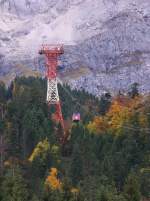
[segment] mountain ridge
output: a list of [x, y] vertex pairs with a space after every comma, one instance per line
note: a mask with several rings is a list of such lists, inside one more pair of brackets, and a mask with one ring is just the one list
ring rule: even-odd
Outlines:
[[[32, 69], [42, 72], [43, 63], [40, 67], [38, 60], [42, 60], [38, 56], [38, 50], [42, 43], [64, 42], [65, 53], [62, 59], [63, 72], [72, 72], [72, 69], [83, 67], [90, 69], [87, 74], [82, 75], [76, 79], [69, 78], [68, 73], [68, 83], [74, 88], [83, 88], [92, 93], [99, 95], [105, 91], [99, 85], [109, 89], [110, 92], [116, 93], [120, 90], [126, 90], [133, 82], [138, 82], [142, 92], [146, 93], [150, 91], [149, 82], [150, 73], [149, 69], [150, 63], [149, 57], [150, 45], [149, 33], [150, 35], [150, 2], [138, 0], [133, 1], [129, 0], [125, 2], [122, 0], [109, 1], [95, 0], [55, 1], [42, 1], [38, 1], [36, 6], [34, 0], [28, 1], [12, 2], [12, 8], [8, 9], [6, 1], [0, 1], [0, 7], [2, 11], [2, 2], [3, 4], [3, 16], [0, 20], [1, 27], [0, 32], [0, 79], [5, 75], [11, 74], [16, 75], [21, 74], [15, 67], [18, 63]], [[26, 7], [24, 6], [27, 2], [37, 11], [32, 13], [26, 12]], [[39, 4], [43, 10], [38, 10]], [[17, 17], [18, 11], [22, 14]]]

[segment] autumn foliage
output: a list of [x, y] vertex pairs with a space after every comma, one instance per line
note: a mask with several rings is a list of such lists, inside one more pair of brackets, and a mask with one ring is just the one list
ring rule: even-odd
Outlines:
[[148, 121], [144, 111], [143, 110], [143, 106], [144, 106], [142, 97], [129, 98], [128, 96], [117, 96], [117, 97], [113, 99], [109, 109], [105, 116], [96, 116], [87, 126], [87, 127], [90, 132], [90, 133], [94, 133], [98, 135], [101, 134], [109, 133], [110, 132], [116, 135], [118, 135], [120, 134], [122, 129], [125, 128], [131, 127], [135, 126], [133, 125], [135, 117], [136, 116], [138, 123], [141, 128], [146, 128], [148, 125]]
[[108, 121], [108, 123], [111, 129], [116, 132], [120, 130], [119, 129], [124, 125], [127, 125], [129, 123], [131, 115], [131, 112], [129, 108], [127, 107], [129, 106], [123, 105], [119, 102], [115, 100], [112, 104], [110, 108], [110, 109], [106, 115], [106, 117]]
[[109, 125], [108, 124], [108, 123], [104, 117], [102, 117], [96, 116], [93, 121], [88, 124], [87, 128], [89, 129], [90, 133], [104, 134], [107, 130]]
[[49, 174], [49, 175], [46, 179], [45, 185], [51, 189], [52, 190], [61, 190], [62, 186], [62, 184], [60, 180], [58, 178], [58, 172], [57, 168], [51, 168]]
[[[59, 127], [53, 123], [50, 118], [54, 108], [48, 108], [45, 102], [46, 86], [46, 81], [42, 79], [29, 78], [16, 78], [10, 87], [6, 88], [4, 84], [0, 84], [0, 133], [4, 140], [0, 142], [2, 151], [0, 174], [0, 200], [5, 201], [83, 201], [141, 201], [150, 198], [150, 96], [140, 95], [135, 87], [131, 90], [129, 94], [114, 96], [108, 94], [103, 96], [100, 100], [93, 96], [83, 91], [72, 90], [68, 87], [64, 86], [75, 99], [73, 101], [70, 97], [60, 85], [59, 90], [60, 98], [62, 101], [62, 111], [66, 120], [71, 119], [72, 113], [77, 110], [81, 113], [81, 122], [73, 124], [70, 121], [69, 133], [70, 135], [66, 144], [62, 146], [59, 143], [57, 136]], [[80, 104], [76, 105], [77, 101]]]

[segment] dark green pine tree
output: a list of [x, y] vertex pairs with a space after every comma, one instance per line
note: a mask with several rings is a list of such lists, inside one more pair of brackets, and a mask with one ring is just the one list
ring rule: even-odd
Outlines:
[[108, 93], [104, 94], [101, 96], [101, 97], [99, 105], [99, 112], [101, 115], [105, 115], [109, 108], [111, 104], [111, 95]]
[[2, 184], [2, 201], [26, 201], [30, 200], [29, 192], [27, 186], [27, 185], [24, 179], [21, 174], [19, 169], [17, 167], [17, 170], [10, 170], [5, 177], [4, 180]]
[[140, 186], [140, 182], [139, 184], [138, 178], [135, 174], [131, 173], [128, 177], [126, 183], [124, 187], [124, 194], [127, 200], [132, 201], [140, 201], [141, 199]]
[[2, 200], [2, 182], [3, 180], [1, 176], [0, 177], [0, 201]]
[[10, 156], [13, 157], [21, 157], [21, 150], [20, 152], [21, 148], [20, 141], [19, 131], [17, 123], [14, 122], [14, 124], [12, 123], [7, 123], [9, 124], [5, 130], [5, 134], [7, 143], [8, 144], [7, 149], [7, 156], [10, 157]]
[[4, 84], [5, 83], [0, 82], [0, 103], [5, 103], [6, 101], [7, 93], [6, 88]]
[[[106, 186], [102, 186], [104, 185], [100, 186], [100, 188], [97, 193], [97, 197], [96, 201], [98, 200], [103, 201], [127, 201], [123, 195], [118, 193], [114, 187], [110, 185]], [[130, 201], [129, 199], [128, 201]]]
[[134, 98], [137, 96], [139, 96], [139, 92], [138, 88], [139, 84], [137, 83], [133, 83], [130, 88], [128, 92], [129, 97]]
[[63, 193], [59, 191], [55, 190], [57, 191], [52, 190], [48, 188], [49, 189], [45, 188], [44, 188], [42, 196], [42, 199], [39, 201], [69, 201], [63, 198]]
[[74, 147], [74, 149], [72, 159], [70, 173], [71, 179], [74, 186], [75, 184], [75, 186], [82, 180], [83, 174], [83, 168], [82, 159], [82, 155], [80, 151], [80, 147], [76, 144]]

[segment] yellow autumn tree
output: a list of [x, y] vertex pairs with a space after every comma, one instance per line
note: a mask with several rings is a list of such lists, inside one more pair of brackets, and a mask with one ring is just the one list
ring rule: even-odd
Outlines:
[[35, 161], [33, 160], [40, 156], [42, 157], [43, 156], [44, 158], [45, 154], [48, 154], [46, 153], [50, 152], [50, 144], [47, 138], [46, 139], [38, 143], [34, 150], [33, 151], [33, 152], [29, 158], [30, 163], [31, 162]]
[[138, 119], [139, 127], [142, 129], [147, 129], [145, 128], [149, 127], [148, 119], [147, 114], [147, 112], [145, 106], [146, 102], [145, 101], [145, 97], [143, 96], [139, 96], [137, 97], [136, 97], [130, 101], [130, 105], [129, 106], [133, 116], [136, 114], [137, 116], [138, 114]]
[[87, 127], [90, 132], [90, 133], [99, 134], [103, 134], [107, 131], [108, 127], [108, 124], [104, 117], [102, 117], [96, 116], [93, 121], [88, 124]]
[[51, 189], [52, 190], [61, 190], [62, 186], [62, 184], [60, 180], [58, 178], [58, 172], [57, 168], [51, 168], [49, 174], [47, 178], [46, 177], [45, 185]]
[[129, 123], [130, 119], [132, 113], [129, 107], [128, 106], [128, 105], [120, 103], [120, 102], [115, 100], [112, 104], [107, 114], [106, 115], [109, 125], [113, 132], [114, 130], [116, 134], [119, 134], [120, 133], [120, 129], [121, 129], [123, 125], [125, 125]]

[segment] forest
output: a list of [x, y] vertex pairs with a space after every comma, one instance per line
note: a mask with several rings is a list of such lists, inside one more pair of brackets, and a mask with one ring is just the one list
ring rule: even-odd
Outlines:
[[[62, 128], [52, 120], [53, 109], [49, 108], [46, 102], [46, 80], [41, 78], [27, 77], [29, 78], [21, 77], [14, 80], [8, 88], [1, 81], [0, 86], [0, 201], [145, 201], [150, 199], [150, 94], [145, 95], [139, 94], [138, 84], [134, 83], [129, 89], [126, 95], [119, 92], [115, 97], [108, 93], [102, 95], [99, 99], [84, 91], [73, 90], [67, 85], [59, 86], [59, 91], [64, 119], [69, 133], [66, 143], [62, 145], [59, 141], [59, 138], [62, 134]], [[81, 121], [77, 123], [72, 122], [71, 117], [75, 111], [81, 112]]]

